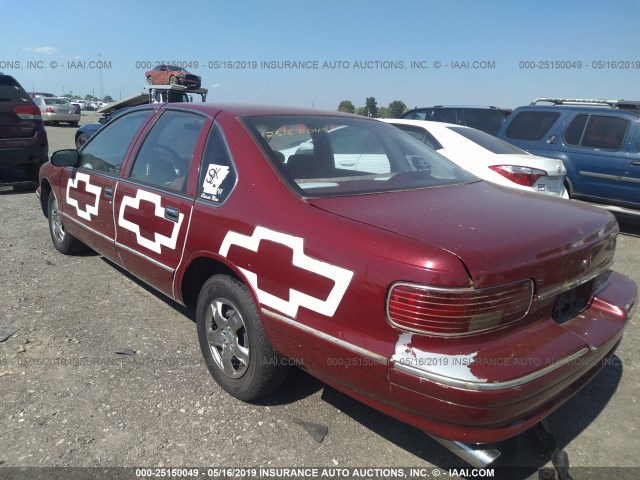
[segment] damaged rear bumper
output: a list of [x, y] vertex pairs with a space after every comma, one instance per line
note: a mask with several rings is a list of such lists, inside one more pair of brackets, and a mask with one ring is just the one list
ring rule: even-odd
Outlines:
[[607, 283], [600, 287], [587, 309], [569, 321], [558, 325], [549, 315], [545, 318], [491, 335], [440, 340], [416, 334], [402, 334], [388, 365], [393, 399], [398, 409], [398, 417], [438, 437], [470, 443], [487, 443], [498, 442], [517, 435], [537, 423], [559, 407], [581, 388], [609, 362], [618, 361], [612, 357], [635, 307], [637, 290], [634, 282], [612, 271]]

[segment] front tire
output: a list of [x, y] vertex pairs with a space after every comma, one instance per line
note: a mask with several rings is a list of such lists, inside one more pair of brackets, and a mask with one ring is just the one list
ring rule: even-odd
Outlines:
[[68, 255], [79, 253], [87, 249], [87, 247], [70, 233], [66, 231], [63, 223], [62, 222], [61, 215], [58, 209], [58, 203], [52, 191], [49, 195], [48, 206], [48, 219], [49, 229], [54, 247], [59, 252]]
[[215, 380], [226, 392], [243, 401], [252, 401], [271, 392], [281, 385], [289, 370], [274, 350], [267, 336], [251, 294], [246, 286], [238, 280], [226, 275], [214, 275], [206, 281], [200, 292], [196, 312], [197, 328], [200, 346], [210, 372]]
[[81, 133], [76, 137], [75, 143], [78, 150], [86, 143], [88, 139], [86, 135], [87, 134]]

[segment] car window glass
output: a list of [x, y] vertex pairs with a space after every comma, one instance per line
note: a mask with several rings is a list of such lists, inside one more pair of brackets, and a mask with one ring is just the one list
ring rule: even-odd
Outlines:
[[184, 192], [186, 175], [202, 128], [206, 120], [204, 116], [197, 114], [183, 111], [167, 110], [158, 119], [148, 133], [135, 159], [130, 177], [160, 187]]
[[607, 150], [616, 150], [621, 148], [629, 122], [625, 119], [619, 117], [591, 115], [587, 123], [581, 144], [584, 147]]
[[0, 102], [14, 102], [29, 103], [28, 96], [15, 82], [11, 77], [0, 76]]
[[354, 171], [374, 173], [386, 173], [390, 171], [390, 164], [383, 147], [380, 141], [367, 129], [349, 126], [343, 126], [329, 130], [327, 136], [333, 156], [333, 164], [334, 168], [340, 168], [353, 169]]
[[484, 131], [495, 136], [505, 120], [505, 116], [503, 112], [496, 110], [485, 110], [476, 109], [472, 110], [464, 110], [464, 125]]
[[584, 114], [582, 115], [578, 115], [572, 120], [570, 124], [565, 131], [563, 135], [564, 142], [568, 145], [579, 146], [584, 132], [584, 128], [588, 119], [588, 115]]
[[447, 109], [434, 109], [432, 116], [428, 119], [435, 121], [447, 123], [457, 123], [456, 114], [455, 110]]
[[237, 175], [228, 150], [218, 127], [214, 125], [210, 133], [206, 143], [200, 170], [200, 176], [198, 184], [198, 197], [221, 205], [228, 198], [236, 183]]
[[422, 128], [410, 125], [400, 124], [394, 124], [394, 125], [431, 148], [435, 150], [443, 149], [443, 147], [429, 132]]
[[395, 127], [378, 121], [350, 117], [262, 116], [243, 119], [251, 132], [262, 145], [272, 163], [286, 182], [303, 196], [340, 196], [431, 187], [477, 181], [475, 177], [461, 169], [426, 145], [405, 134]]
[[425, 120], [429, 118], [430, 114], [432, 111], [432, 109], [424, 109], [422, 110], [416, 110], [410, 111], [402, 115], [400, 118], [404, 119]]
[[151, 115], [152, 110], [143, 110], [124, 115], [111, 122], [100, 131], [83, 149], [81, 153], [80, 167], [82, 168], [112, 173], [118, 173], [122, 164], [127, 150], [131, 142], [138, 131], [147, 118]]
[[521, 140], [540, 140], [549, 130], [561, 114], [559, 112], [541, 111], [523, 111], [517, 113], [509, 125], [505, 133], [506, 137]]
[[475, 143], [485, 149], [496, 154], [526, 154], [525, 151], [478, 129], [462, 127], [449, 127], [449, 129]]

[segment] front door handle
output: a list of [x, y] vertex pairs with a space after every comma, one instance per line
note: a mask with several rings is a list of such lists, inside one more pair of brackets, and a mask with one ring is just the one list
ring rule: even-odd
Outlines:
[[111, 187], [105, 187], [104, 190], [104, 198], [109, 200], [113, 199], [113, 188]]
[[171, 207], [165, 207], [165, 209], [164, 218], [170, 221], [177, 222], [178, 222], [180, 213], [178, 209]]
[[633, 166], [640, 166], [640, 161], [632, 161], [631, 164]]

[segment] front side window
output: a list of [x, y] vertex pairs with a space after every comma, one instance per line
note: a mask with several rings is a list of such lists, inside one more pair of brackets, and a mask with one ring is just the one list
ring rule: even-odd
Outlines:
[[135, 159], [130, 177], [159, 187], [182, 192], [186, 185], [185, 180], [202, 127], [206, 121], [206, 117], [198, 114], [182, 111], [166, 110], [154, 124], [147, 135]]
[[284, 116], [271, 116], [249, 117], [243, 119], [251, 133], [263, 146], [271, 162], [293, 189], [304, 196], [326, 197], [425, 188], [470, 182], [477, 179], [425, 145], [391, 125], [379, 121], [348, 117], [316, 116]]
[[625, 137], [629, 122], [625, 119], [620, 117], [582, 114], [576, 116], [567, 128], [563, 137], [566, 144], [576, 146], [604, 150], [617, 150], [621, 148]]
[[545, 135], [560, 116], [560, 112], [540, 111], [524, 111], [516, 114], [505, 133], [506, 137], [517, 140], [539, 140]]
[[117, 174], [124, 160], [125, 155], [129, 146], [139, 129], [154, 110], [146, 109], [127, 114], [111, 121], [92, 138], [90, 142], [82, 149], [80, 163], [81, 168]]

